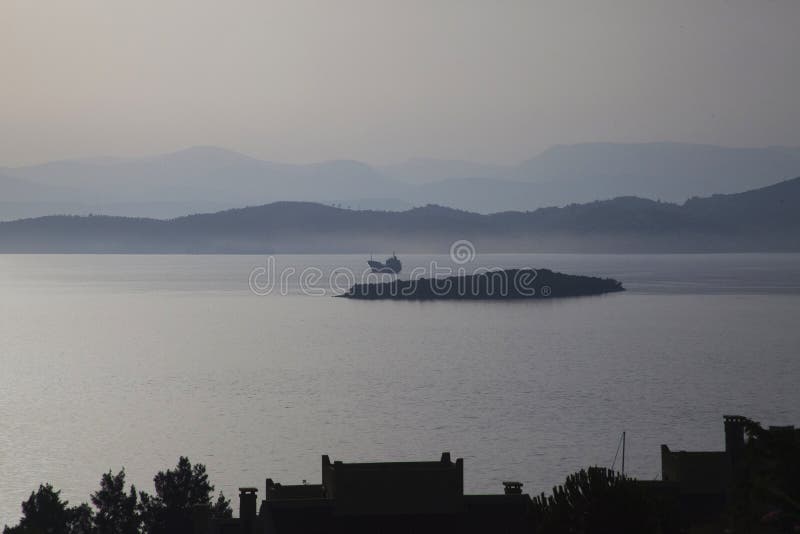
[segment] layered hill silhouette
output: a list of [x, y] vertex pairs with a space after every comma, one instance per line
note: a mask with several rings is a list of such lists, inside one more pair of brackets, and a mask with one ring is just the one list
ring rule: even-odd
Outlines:
[[485, 215], [434, 205], [399, 212], [354, 210], [307, 202], [283, 202], [165, 220], [100, 216], [53, 216], [0, 223], [0, 253], [281, 253], [302, 252], [315, 253], [354, 252], [394, 249], [400, 252], [445, 252], [455, 239], [472, 239], [479, 251], [582, 252], [800, 251], [800, 177], [777, 184], [741, 193], [696, 198], [677, 204], [630, 197], [521, 212], [503, 212]]
[[109, 158], [55, 162], [18, 168], [0, 168], [0, 221], [58, 213], [119, 215], [164, 218], [286, 200], [298, 200], [340, 205], [357, 209], [385, 209], [402, 210], [431, 203], [481, 213], [515, 210], [522, 211], [625, 196], [636, 196], [680, 203], [694, 196], [737, 192], [766, 186], [800, 175], [800, 149], [777, 147], [746, 149], [676, 143], [651, 143], [629, 144], [594, 143], [557, 146], [517, 165], [493, 165], [461, 161], [418, 159], [394, 165], [374, 166], [350, 160], [329, 161], [316, 164], [297, 165], [269, 162], [217, 147], [196, 147], [152, 157], [128, 159]]

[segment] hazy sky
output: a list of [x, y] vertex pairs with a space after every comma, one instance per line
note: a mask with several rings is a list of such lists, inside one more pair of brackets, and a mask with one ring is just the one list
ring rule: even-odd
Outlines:
[[111, 0], [0, 0], [0, 165], [15, 165], [71, 157], [151, 154], [198, 144], [215, 144], [268, 159], [301, 162], [340, 158], [390, 163], [412, 157], [456, 158], [501, 162], [522, 160], [553, 144], [592, 141], [687, 141], [739, 146], [800, 145], [800, 0], [685, 0], [423, 1]]

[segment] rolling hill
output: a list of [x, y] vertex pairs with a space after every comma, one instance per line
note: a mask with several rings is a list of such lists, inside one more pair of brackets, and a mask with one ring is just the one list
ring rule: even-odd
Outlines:
[[273, 163], [215, 147], [196, 147], [146, 158], [63, 161], [18, 168], [0, 168], [0, 220], [56, 214], [99, 214], [169, 218], [195, 213], [280, 201], [307, 201], [341, 205], [358, 209], [397, 209], [435, 204], [481, 213], [515, 210], [520, 211], [626, 196], [637, 196], [681, 203], [692, 197], [754, 189], [800, 175], [800, 149], [776, 147], [745, 149], [675, 143], [651, 143], [629, 144], [595, 143], [554, 147], [516, 166], [493, 165], [460, 161], [419, 159], [389, 166], [373, 166], [347, 159], [304, 165]]
[[400, 252], [447, 252], [450, 243], [458, 239], [471, 239], [481, 251], [598, 252], [800, 251], [800, 177], [777, 184], [741, 193], [696, 198], [677, 204], [630, 197], [521, 212], [511, 211], [487, 215], [431, 205], [400, 212], [344, 209], [311, 202], [283, 202], [165, 220], [100, 216], [53, 216], [0, 223], [0, 253], [289, 253], [293, 252], [326, 253], [394, 249]]

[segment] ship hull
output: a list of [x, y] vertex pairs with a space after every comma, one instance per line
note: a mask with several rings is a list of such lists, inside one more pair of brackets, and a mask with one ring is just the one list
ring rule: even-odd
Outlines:
[[380, 262], [371, 260], [367, 262], [370, 268], [371, 268], [373, 273], [384, 274], [396, 274], [399, 272], [390, 266]]

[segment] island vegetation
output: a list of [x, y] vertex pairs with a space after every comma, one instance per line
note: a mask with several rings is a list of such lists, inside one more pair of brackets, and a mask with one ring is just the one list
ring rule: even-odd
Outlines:
[[463, 274], [444, 278], [394, 279], [386, 282], [364, 283], [354, 284], [342, 297], [354, 299], [377, 300], [389, 299], [396, 300], [511, 300], [536, 298], [540, 299], [594, 295], [624, 291], [623, 284], [615, 279], [565, 274], [545, 269], [511, 269], [480, 272], [475, 274]]

